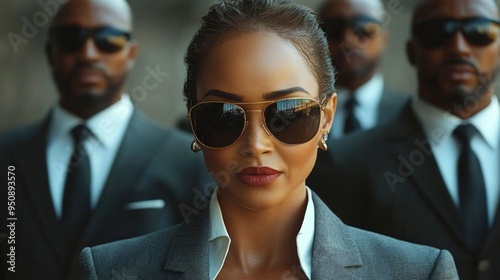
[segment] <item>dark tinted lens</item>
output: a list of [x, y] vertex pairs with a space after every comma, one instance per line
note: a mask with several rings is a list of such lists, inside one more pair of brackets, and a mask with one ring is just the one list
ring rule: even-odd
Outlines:
[[321, 109], [319, 103], [308, 99], [284, 99], [271, 104], [265, 109], [264, 114], [266, 126], [272, 135], [278, 140], [286, 144], [299, 144], [307, 142], [313, 138], [316, 133], [317, 133], [320, 121]]
[[191, 121], [194, 133], [200, 143], [206, 146], [216, 148], [220, 148], [228, 146], [232, 144], [240, 137], [245, 125], [245, 114], [242, 108], [234, 104], [214, 102], [215, 103], [201, 103], [193, 107], [190, 112]]
[[120, 50], [124, 48], [127, 43], [128, 43], [130, 36], [127, 32], [121, 31], [113, 28], [109, 28], [101, 28], [94, 31], [94, 40], [96, 45], [100, 51], [107, 52], [115, 52]]
[[499, 25], [495, 22], [491, 20], [482, 18], [476, 18], [472, 19], [458, 20], [447, 19], [433, 20], [416, 25], [413, 30], [414, 37], [425, 47], [430, 48], [434, 48], [442, 46], [448, 42], [459, 29], [469, 44], [476, 46], [485, 46], [491, 43], [497, 39], [499, 35], [500, 29]]
[[344, 31], [346, 25], [346, 21], [343, 19], [331, 19], [329, 20], [325, 20], [322, 24], [321, 26], [326, 35], [327, 39], [330, 41], [340, 41], [343, 39]]
[[352, 25], [354, 31], [357, 35], [358, 37], [363, 38], [372, 38], [379, 34], [381, 27], [380, 23], [373, 19], [365, 17], [361, 17], [361, 18], [354, 19]]
[[85, 30], [77, 26], [60, 26], [58, 27], [54, 27], [51, 32], [51, 40], [54, 44], [56, 51], [61, 52], [73, 52], [79, 49], [84, 41], [86, 35]]
[[422, 23], [415, 26], [413, 32], [414, 36], [422, 46], [429, 48], [433, 48], [441, 46], [451, 39], [456, 31], [457, 25], [454, 21], [444, 20], [435, 20]]
[[463, 25], [462, 30], [465, 37], [470, 44], [477, 46], [485, 46], [491, 43], [497, 39], [499, 35], [500, 29], [498, 25], [488, 20], [484, 19], [476, 19], [465, 22]]

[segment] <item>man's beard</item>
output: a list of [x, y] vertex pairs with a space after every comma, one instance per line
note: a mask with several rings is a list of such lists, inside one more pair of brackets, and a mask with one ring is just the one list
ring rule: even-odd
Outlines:
[[359, 80], [364, 79], [369, 75], [374, 72], [377, 67], [378, 63], [378, 59], [372, 60], [368, 60], [366, 59], [363, 64], [362, 63], [359, 67], [355, 67], [350, 71], [346, 74], [351, 78], [349, 79]]
[[[430, 88], [434, 89], [433, 95], [439, 98], [442, 104], [447, 104], [450, 110], [453, 108], [463, 108], [467, 109], [468, 106], [473, 106], [480, 100], [487, 97], [495, 75], [495, 72], [492, 76], [486, 73], [482, 73], [472, 64], [466, 61], [459, 60], [446, 63], [428, 77], [427, 82]], [[444, 66], [449, 63], [466, 64], [474, 68], [477, 84], [473, 89], [467, 89], [467, 87], [463, 85], [458, 85], [451, 89], [446, 90], [439, 85], [439, 74]], [[499, 69], [495, 69], [496, 72]]]
[[78, 65], [62, 78], [57, 81], [57, 83], [62, 99], [64, 99], [66, 104], [70, 104], [73, 106], [78, 106], [79, 109], [83, 111], [91, 111], [100, 110], [110, 105], [119, 93], [118, 92], [122, 87], [126, 79], [126, 73], [119, 76], [113, 77], [109, 75], [103, 70], [99, 68], [90, 66], [88, 68], [101, 72], [104, 78], [106, 87], [99, 94], [90, 89], [79, 94], [74, 94], [71, 84], [74, 77], [78, 71], [83, 66]]
[[[353, 54], [358, 56], [358, 58], [362, 61], [358, 61], [358, 66], [347, 69], [343, 69], [341, 70], [337, 68], [336, 70], [338, 77], [339, 82], [343, 83], [351, 81], [355, 81], [366, 80], [368, 76], [372, 73], [374, 73], [380, 61], [380, 57], [375, 58], [370, 60], [359, 54]], [[344, 63], [352, 63], [344, 57], [339, 59], [345, 60]], [[332, 58], [334, 63], [335, 65], [335, 60], [336, 59]]]

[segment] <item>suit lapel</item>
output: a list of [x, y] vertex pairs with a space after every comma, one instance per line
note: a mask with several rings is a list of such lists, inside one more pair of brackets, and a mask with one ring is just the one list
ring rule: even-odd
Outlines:
[[165, 262], [163, 268], [169, 275], [168, 279], [209, 279], [209, 263], [208, 240], [209, 216], [208, 206], [194, 218], [190, 224], [182, 224], [181, 229], [168, 242]]
[[500, 244], [500, 199], [497, 203], [497, 208], [493, 223], [490, 230], [488, 237], [488, 238], [484, 247], [485, 248], [485, 252], [489, 250], [490, 249], [498, 248], [498, 245], [495, 244]]
[[19, 164], [23, 173], [21, 176], [24, 180], [27, 199], [27, 204], [32, 205], [33, 215], [38, 218], [38, 223], [40, 223], [46, 238], [51, 244], [55, 254], [60, 260], [67, 254], [67, 249], [65, 230], [58, 220], [55, 213], [49, 186], [46, 156], [46, 136], [50, 120], [50, 114], [38, 128], [32, 139], [19, 154]]
[[377, 109], [377, 122], [378, 124], [387, 122], [394, 117], [403, 106], [401, 106], [405, 104], [404, 99], [408, 99], [408, 97], [402, 94], [394, 92], [390, 90], [384, 86], [380, 102]]
[[161, 139], [151, 134], [150, 124], [135, 108], [134, 111], [108, 177], [99, 200], [94, 210], [84, 233], [80, 239], [80, 245], [85, 244], [86, 240], [91, 240], [93, 235], [97, 234], [102, 227], [111, 212], [123, 207], [123, 197], [125, 197], [140, 179], [140, 176], [148, 166], [148, 162], [154, 157], [154, 153], [161, 144]]
[[315, 207], [315, 233], [313, 249], [312, 268], [311, 279], [332, 279], [332, 272], [335, 272], [335, 279], [359, 279], [361, 270], [357, 269], [362, 267], [362, 261], [358, 246], [346, 230], [347, 228], [337, 217], [333, 215], [329, 209], [318, 197], [314, 192], [312, 197]]
[[[392, 125], [392, 129], [388, 136], [388, 142], [394, 153], [395, 157], [402, 157], [407, 160], [412, 153], [418, 152], [424, 155], [424, 161], [420, 164], [411, 164], [413, 172], [409, 172], [407, 179], [411, 182], [430, 207], [434, 209], [443, 224], [447, 226], [450, 231], [462, 240], [459, 226], [458, 213], [445, 184], [436, 161], [433, 154], [428, 155], [419, 147], [415, 143], [415, 141], [431, 140], [427, 138], [419, 122], [413, 112], [409, 103], [398, 118], [397, 122]], [[398, 159], [398, 166], [401, 161]]]

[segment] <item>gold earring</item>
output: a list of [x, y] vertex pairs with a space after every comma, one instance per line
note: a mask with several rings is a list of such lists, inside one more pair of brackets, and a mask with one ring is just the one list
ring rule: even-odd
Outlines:
[[191, 145], [191, 150], [196, 153], [200, 151], [201, 149], [201, 147], [196, 140], [193, 140], [192, 144]]
[[327, 144], [328, 136], [329, 132], [325, 132], [322, 138], [321, 139], [319, 147], [321, 150], [326, 151], [328, 147]]

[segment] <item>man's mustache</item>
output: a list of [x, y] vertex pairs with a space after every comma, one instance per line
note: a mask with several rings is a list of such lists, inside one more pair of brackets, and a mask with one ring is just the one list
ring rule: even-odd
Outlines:
[[109, 77], [108, 76], [104, 68], [104, 67], [94, 63], [82, 62], [78, 62], [71, 70], [68, 76], [71, 77], [75, 76], [77, 72], [78, 72], [81, 70], [91, 70], [101, 72], [105, 77]]
[[448, 60], [447, 60], [441, 64], [439, 70], [441, 70], [446, 67], [453, 66], [465, 65], [471, 67], [474, 71], [474, 72], [477, 77], [481, 75], [480, 74], [478, 67], [472, 62], [465, 59], [450, 59]]

